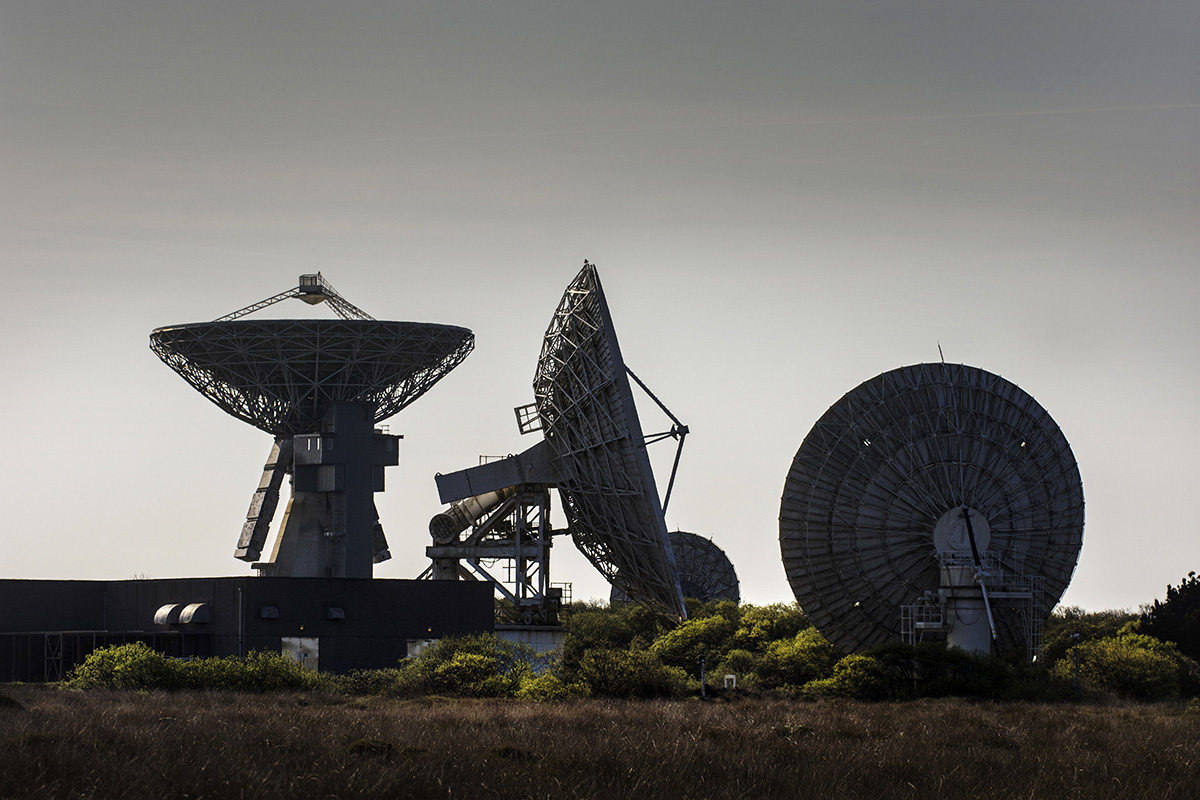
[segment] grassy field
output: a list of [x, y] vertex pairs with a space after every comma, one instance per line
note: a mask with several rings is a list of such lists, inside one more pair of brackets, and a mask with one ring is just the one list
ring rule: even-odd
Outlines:
[[1177, 705], [1086, 706], [971, 703], [947, 700], [876, 704], [824, 701], [586, 701], [558, 704], [430, 699], [415, 701], [308, 694], [69, 692], [43, 686], [0, 686], [0, 798], [128, 797], [155, 798], [499, 797], [670, 798], [1055, 798], [1194, 798], [1200, 795], [1200, 710]]

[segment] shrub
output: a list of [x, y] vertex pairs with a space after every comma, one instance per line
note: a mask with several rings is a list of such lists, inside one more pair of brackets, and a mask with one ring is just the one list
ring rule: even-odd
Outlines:
[[811, 625], [796, 603], [786, 604], [781, 603], [764, 606], [744, 605], [734, 637], [733, 647], [754, 652], [762, 652], [770, 642], [792, 638]]
[[916, 646], [895, 642], [872, 649], [869, 654], [883, 665], [889, 684], [889, 696], [896, 698], [923, 697], [930, 698], [951, 696], [982, 699], [1004, 699], [1015, 690], [1016, 670], [999, 657], [974, 653], [938, 642], [924, 643]]
[[700, 677], [700, 657], [705, 657], [715, 665], [718, 659], [726, 653], [735, 627], [726, 616], [714, 615], [706, 617], [688, 620], [656, 639], [650, 649], [666, 665], [683, 669], [693, 677]]
[[259, 693], [283, 691], [297, 691], [317, 688], [324, 683], [322, 677], [305, 667], [284, 652], [252, 651], [243, 657], [219, 657], [200, 659], [182, 663], [181, 668], [184, 685], [189, 688], [208, 690], [227, 690]]
[[493, 633], [475, 636], [449, 637], [440, 640], [424, 650], [414, 659], [402, 663], [391, 688], [395, 693], [405, 695], [428, 694], [453, 694], [477, 697], [514, 696], [537, 657], [532, 648], [497, 638]]
[[348, 694], [361, 695], [390, 695], [398, 693], [397, 688], [401, 683], [402, 672], [399, 668], [356, 670], [342, 675], [334, 676], [330, 679], [331, 687]]
[[1140, 617], [1140, 631], [1165, 642], [1174, 643], [1182, 654], [1194, 660], [1200, 660], [1200, 581], [1195, 572], [1190, 572], [1186, 579], [1182, 580], [1177, 588], [1168, 584], [1165, 601], [1156, 600]]
[[669, 628], [660, 616], [638, 605], [628, 604], [613, 606], [580, 605], [576, 604], [569, 607], [569, 613], [564, 615], [567, 629], [563, 649], [563, 663], [574, 669], [585, 653], [594, 649], [611, 649], [622, 650], [634, 647], [645, 648]]
[[572, 682], [567, 682], [555, 670], [548, 670], [539, 675], [529, 674], [524, 677], [516, 694], [518, 698], [525, 700], [540, 701], [556, 701], [585, 698], [590, 696], [591, 692], [586, 684], [580, 681]]
[[575, 673], [571, 677], [586, 685], [592, 695], [616, 698], [668, 698], [685, 696], [688, 691], [687, 674], [681, 669], [664, 665], [654, 654], [647, 651], [596, 649], [583, 654]]
[[728, 600], [713, 600], [703, 601], [692, 598], [686, 598], [685, 604], [688, 620], [700, 619], [715, 616], [721, 616], [728, 620], [735, 629], [739, 623], [741, 614], [741, 608], [736, 601]]
[[769, 643], [758, 665], [757, 676], [764, 688], [778, 688], [787, 691], [798, 691], [806, 684], [817, 679], [828, 677], [838, 660], [838, 653], [833, 647], [815, 628], [810, 627], [801, 631], [791, 638]]
[[736, 676], [738, 689], [758, 689], [761, 685], [758, 674], [760, 663], [760, 657], [745, 649], [733, 649], [724, 658], [714, 669], [710, 670], [710, 681], [720, 682], [725, 674], [732, 674]]
[[837, 662], [830, 677], [809, 682], [803, 688], [804, 693], [817, 696], [849, 698], [868, 700], [879, 700], [887, 698], [889, 694], [889, 681], [883, 664], [875, 658], [867, 655], [849, 655]]
[[98, 648], [73, 670], [64, 683], [65, 688], [80, 689], [104, 688], [146, 690], [174, 690], [183, 689], [267, 692], [316, 688], [323, 680], [284, 653], [253, 651], [243, 657], [218, 657], [181, 661], [169, 658], [142, 643], [128, 644]]
[[1069, 650], [1066, 656], [1053, 666], [1052, 675], [1060, 681], [1074, 682], [1077, 674], [1082, 688], [1087, 693], [1111, 693], [1130, 698], [1153, 700], [1171, 699], [1195, 691], [1196, 664], [1185, 656], [1173, 645], [1143, 634], [1129, 633], [1085, 642]]
[[1129, 626], [1137, 621], [1137, 615], [1124, 609], [1089, 612], [1074, 606], [1056, 609], [1045, 622], [1042, 651], [1037, 662], [1050, 668], [1063, 657], [1069, 649], [1083, 642], [1117, 635], [1123, 631], [1132, 633]]
[[78, 689], [147, 689], [168, 690], [181, 688], [183, 684], [181, 662], [173, 661], [140, 641], [134, 643], [98, 648], [88, 655], [83, 662], [72, 670], [63, 684], [65, 688]]
[[447, 661], [438, 664], [434, 670], [434, 689], [438, 692], [459, 694], [467, 696], [488, 697], [506, 696], [513, 693], [512, 688], [499, 672], [496, 658], [484, 654], [460, 652], [455, 654]]

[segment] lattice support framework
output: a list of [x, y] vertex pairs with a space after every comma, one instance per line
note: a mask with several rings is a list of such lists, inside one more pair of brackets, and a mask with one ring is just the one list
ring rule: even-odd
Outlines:
[[678, 576], [643, 435], [604, 294], [594, 265], [586, 264], [566, 290], [546, 332], [533, 386], [541, 427], [559, 477], [558, 484], [573, 541], [595, 567], [619, 590], [656, 610], [678, 617], [686, 616]]

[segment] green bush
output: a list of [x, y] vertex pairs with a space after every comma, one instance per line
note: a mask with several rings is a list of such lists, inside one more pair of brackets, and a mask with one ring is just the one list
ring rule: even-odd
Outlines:
[[1140, 617], [1140, 631], [1163, 641], [1175, 644], [1181, 653], [1193, 659], [1200, 659], [1200, 581], [1195, 572], [1191, 572], [1176, 588], [1168, 584], [1165, 601], [1156, 600]]
[[252, 651], [243, 657], [217, 657], [200, 659], [181, 663], [181, 670], [186, 688], [207, 690], [227, 690], [260, 693], [283, 691], [299, 691], [319, 688], [323, 683], [322, 677], [302, 665], [292, 657], [282, 652]]
[[1018, 671], [999, 657], [972, 653], [957, 647], [949, 647], [939, 642], [922, 643], [916, 646], [893, 642], [871, 650], [869, 654], [883, 665], [889, 684], [889, 696], [898, 699], [917, 697], [935, 698], [951, 696], [980, 699], [1005, 699], [1017, 692]]
[[726, 616], [715, 615], [685, 621], [674, 629], [665, 633], [654, 641], [650, 649], [664, 664], [682, 669], [695, 678], [700, 677], [700, 659], [703, 655], [712, 666], [728, 651], [734, 628], [733, 624]]
[[101, 688], [118, 689], [167, 690], [182, 688], [184, 682], [181, 667], [182, 662], [173, 661], [141, 642], [111, 646], [96, 649], [86, 657], [84, 661], [72, 670], [63, 684], [68, 689], [96, 689]]
[[811, 625], [796, 603], [784, 604], [780, 603], [763, 606], [743, 605], [732, 647], [753, 652], [762, 652], [770, 642], [792, 638]]
[[814, 680], [828, 677], [838, 661], [839, 655], [833, 647], [815, 628], [809, 627], [790, 638], [769, 643], [757, 666], [757, 677], [763, 688], [775, 688], [797, 693], [806, 684]]
[[437, 665], [434, 671], [435, 691], [441, 693], [453, 693], [467, 696], [488, 697], [508, 696], [514, 693], [515, 689], [498, 670], [497, 660], [489, 655], [459, 652], [449, 660]]
[[1137, 620], [1137, 614], [1124, 610], [1108, 610], [1096, 612], [1088, 612], [1076, 606], [1057, 608], [1044, 623], [1042, 650], [1037, 662], [1049, 668], [1062, 658], [1070, 648], [1087, 641], [1115, 636], [1123, 632], [1139, 632], [1132, 629]]
[[450, 694], [477, 697], [505, 697], [515, 695], [524, 677], [530, 672], [537, 657], [532, 648], [497, 638], [493, 633], [473, 636], [443, 638], [424, 650], [413, 660], [402, 662], [391, 688], [394, 693], [403, 695]]
[[728, 620], [735, 629], [739, 623], [742, 609], [736, 602], [729, 600], [713, 600], [703, 601], [691, 598], [686, 598], [685, 605], [688, 620], [700, 619], [715, 616], [721, 616]]
[[252, 651], [244, 657], [215, 657], [183, 661], [170, 658], [139, 642], [96, 649], [72, 671], [63, 685], [67, 688], [82, 689], [106, 688], [144, 690], [176, 690], [183, 689], [264, 692], [311, 689], [321, 685], [322, 679], [283, 653]]
[[402, 681], [402, 671], [396, 667], [385, 669], [374, 669], [356, 670], [340, 675], [332, 676], [328, 679], [332, 688], [345, 693], [355, 695], [394, 695], [399, 693], [398, 688]]
[[573, 669], [577, 667], [584, 654], [594, 649], [613, 649], [620, 650], [649, 647], [654, 640], [669, 629], [665, 619], [645, 608], [634, 604], [607, 606], [572, 604], [564, 615], [566, 631], [562, 656], [564, 664]]
[[865, 700], [880, 700], [888, 697], [890, 689], [888, 677], [884, 666], [879, 660], [867, 655], [849, 655], [837, 662], [830, 677], [812, 681], [803, 687], [804, 693], [815, 696], [849, 698]]
[[1072, 648], [1052, 668], [1052, 675], [1060, 681], [1074, 683], [1077, 675], [1082, 690], [1089, 694], [1114, 694], [1124, 697], [1148, 700], [1172, 699], [1195, 691], [1197, 666], [1173, 645], [1143, 634], [1128, 633], [1085, 642]]
[[709, 671], [710, 682], [720, 682], [724, 675], [731, 674], [736, 676], [738, 689], [751, 690], [762, 688], [758, 675], [760, 664], [760, 657], [745, 649], [732, 649], [719, 664]]
[[685, 696], [689, 691], [687, 674], [681, 669], [665, 665], [652, 653], [642, 650], [621, 650], [595, 649], [584, 654], [571, 678], [585, 684], [593, 696], [620, 698], [668, 698]]
[[554, 670], [547, 670], [538, 675], [530, 674], [524, 677], [516, 694], [519, 699], [543, 702], [567, 700], [585, 698], [592, 694], [585, 683], [579, 681], [573, 682], [567, 682]]

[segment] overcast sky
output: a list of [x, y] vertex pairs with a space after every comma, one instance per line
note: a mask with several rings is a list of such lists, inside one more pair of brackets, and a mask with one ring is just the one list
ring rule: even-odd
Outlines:
[[[526, 448], [511, 409], [528, 402], [542, 335], [563, 289], [587, 258], [598, 265], [627, 362], [691, 429], [667, 524], [709, 536], [732, 557], [748, 602], [791, 601], [778, 547], [779, 500], [791, 458], [814, 422], [846, 392], [883, 371], [940, 357], [999, 373], [1034, 396], [1061, 426], [1080, 465], [1088, 511], [1080, 563], [1063, 602], [1094, 610], [1147, 604], [1200, 564], [1195, 505], [1200, 478], [1200, 6], [1194, 0], [983, 2], [399, 2], [0, 2], [0, 364], [4, 452], [0, 467], [0, 578], [114, 578], [248, 574], [232, 553], [272, 439], [216, 409], [151, 354], [146, 337], [156, 326], [212, 319], [295, 285], [298, 274], [320, 270], [348, 299], [376, 317], [469, 326], [478, 349], [420, 401], [389, 421], [404, 447], [378, 504], [395, 556], [376, 575], [413, 578], [426, 567], [427, 520], [440, 509], [432, 476]], [[608, 586], [564, 538], [556, 545], [553, 580], [573, 582], [575, 598], [607, 597]], [[640, 403], [645, 430], [669, 426], [651, 402]], [[652, 449], [664, 487], [672, 453], [667, 442]], [[295, 302], [265, 316], [330, 315]]]

